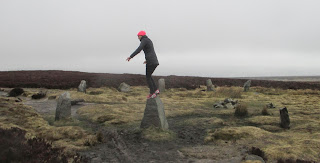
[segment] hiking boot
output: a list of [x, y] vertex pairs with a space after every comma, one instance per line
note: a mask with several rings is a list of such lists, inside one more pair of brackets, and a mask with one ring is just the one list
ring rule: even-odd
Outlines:
[[160, 94], [160, 92], [158, 88], [155, 92], [155, 94]]
[[157, 96], [155, 93], [153, 94], [149, 94], [147, 97], [147, 99], [154, 98], [158, 97]]
[[157, 94], [155, 93], [153, 94], [152, 94], [151, 98], [156, 98], [157, 96]]

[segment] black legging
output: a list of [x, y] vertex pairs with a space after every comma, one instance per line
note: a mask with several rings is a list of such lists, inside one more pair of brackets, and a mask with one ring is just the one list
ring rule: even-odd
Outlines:
[[150, 94], [156, 93], [155, 92], [157, 89], [157, 87], [151, 75], [152, 75], [152, 74], [155, 70], [158, 65], [146, 65], [146, 78], [148, 86], [150, 90]]

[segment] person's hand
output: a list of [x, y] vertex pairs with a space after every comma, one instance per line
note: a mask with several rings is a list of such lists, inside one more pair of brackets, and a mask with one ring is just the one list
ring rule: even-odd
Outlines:
[[129, 61], [133, 58], [129, 57], [125, 60], [129, 62]]
[[146, 64], [148, 62], [144, 61], [143, 64]]

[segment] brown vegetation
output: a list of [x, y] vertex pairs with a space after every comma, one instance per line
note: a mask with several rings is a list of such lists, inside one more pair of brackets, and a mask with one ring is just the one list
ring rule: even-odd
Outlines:
[[[125, 74], [119, 74], [97, 73], [90, 73], [70, 71], [2, 71], [0, 74], [0, 86], [13, 88], [13, 87], [36, 88], [64, 89], [73, 88], [77, 88], [81, 80], [86, 80], [89, 87], [95, 87], [93, 88], [103, 87], [107, 86], [117, 88], [120, 83], [124, 82], [132, 86], [137, 86], [146, 85], [145, 79], [145, 75]], [[156, 76], [154, 77], [156, 81], [161, 78], [164, 78], [166, 81], [166, 88], [178, 88], [182, 87], [188, 89], [188, 90], [197, 88], [201, 85], [204, 85], [208, 78], [202, 77], [195, 77], [177, 76], [171, 75], [173, 76]], [[316, 82], [288, 82], [278, 81], [256, 80], [252, 80], [251, 86], [259, 86], [267, 88], [298, 89], [320, 89], [320, 83]], [[211, 78], [214, 85], [219, 86], [242, 86], [248, 80], [244, 79], [218, 78]]]
[[63, 150], [59, 148], [54, 148], [48, 143], [44, 139], [38, 138], [26, 139], [25, 137], [26, 131], [22, 130], [18, 128], [4, 129], [0, 128], [0, 162], [23, 162], [27, 163], [38, 162], [56, 162], [67, 163], [67, 157], [63, 154]]

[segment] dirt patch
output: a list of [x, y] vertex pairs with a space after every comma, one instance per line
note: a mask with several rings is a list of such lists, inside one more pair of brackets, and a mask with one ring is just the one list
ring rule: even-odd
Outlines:
[[169, 129], [177, 133], [177, 136], [179, 143], [184, 144], [194, 144], [192, 145], [202, 144], [205, 142], [203, 141], [206, 133], [206, 129], [204, 126], [198, 125], [200, 126], [186, 125], [175, 125], [177, 124], [181, 124], [180, 122], [190, 118], [192, 117], [188, 116], [186, 117], [179, 117], [169, 118], [168, 121], [169, 125], [170, 123], [170, 127]]
[[[44, 99], [40, 100], [35, 100], [27, 99], [26, 97], [26, 101], [24, 103], [25, 105], [32, 106], [35, 110], [41, 114], [46, 115], [50, 115], [55, 114], [57, 103], [57, 101], [55, 100]], [[94, 105], [94, 103], [88, 103], [82, 102], [76, 105], [72, 105], [71, 108], [71, 116], [73, 117], [77, 117], [76, 111], [81, 107], [90, 105]]]
[[[100, 129], [103, 134], [104, 139], [104, 143], [94, 147], [87, 151], [80, 152], [81, 154], [93, 162], [210, 162], [229, 161], [230, 158], [237, 156], [237, 158], [233, 158], [233, 160], [240, 160], [249, 152], [241, 146], [238, 146], [234, 144], [220, 146], [208, 146], [208, 151], [203, 151], [205, 145], [203, 140], [207, 130], [201, 126], [181, 126], [181, 121], [191, 117], [177, 117], [175, 118], [168, 118], [169, 130], [177, 134], [175, 139], [167, 141], [150, 141], [143, 138], [142, 133], [143, 131], [137, 128], [137, 126], [121, 130], [117, 129], [113, 129], [105, 127]], [[209, 156], [204, 156], [196, 157], [206, 153]], [[192, 152], [199, 152], [193, 156]], [[194, 147], [199, 146], [200, 151]], [[216, 152], [219, 148], [219, 153]]]
[[133, 130], [107, 130], [103, 131], [106, 142], [95, 147], [88, 151], [83, 151], [81, 154], [87, 157], [93, 162], [155, 162], [181, 162], [185, 158], [180, 158], [178, 153], [176, 144], [172, 142], [152, 142], [142, 139], [141, 138], [141, 133]]

